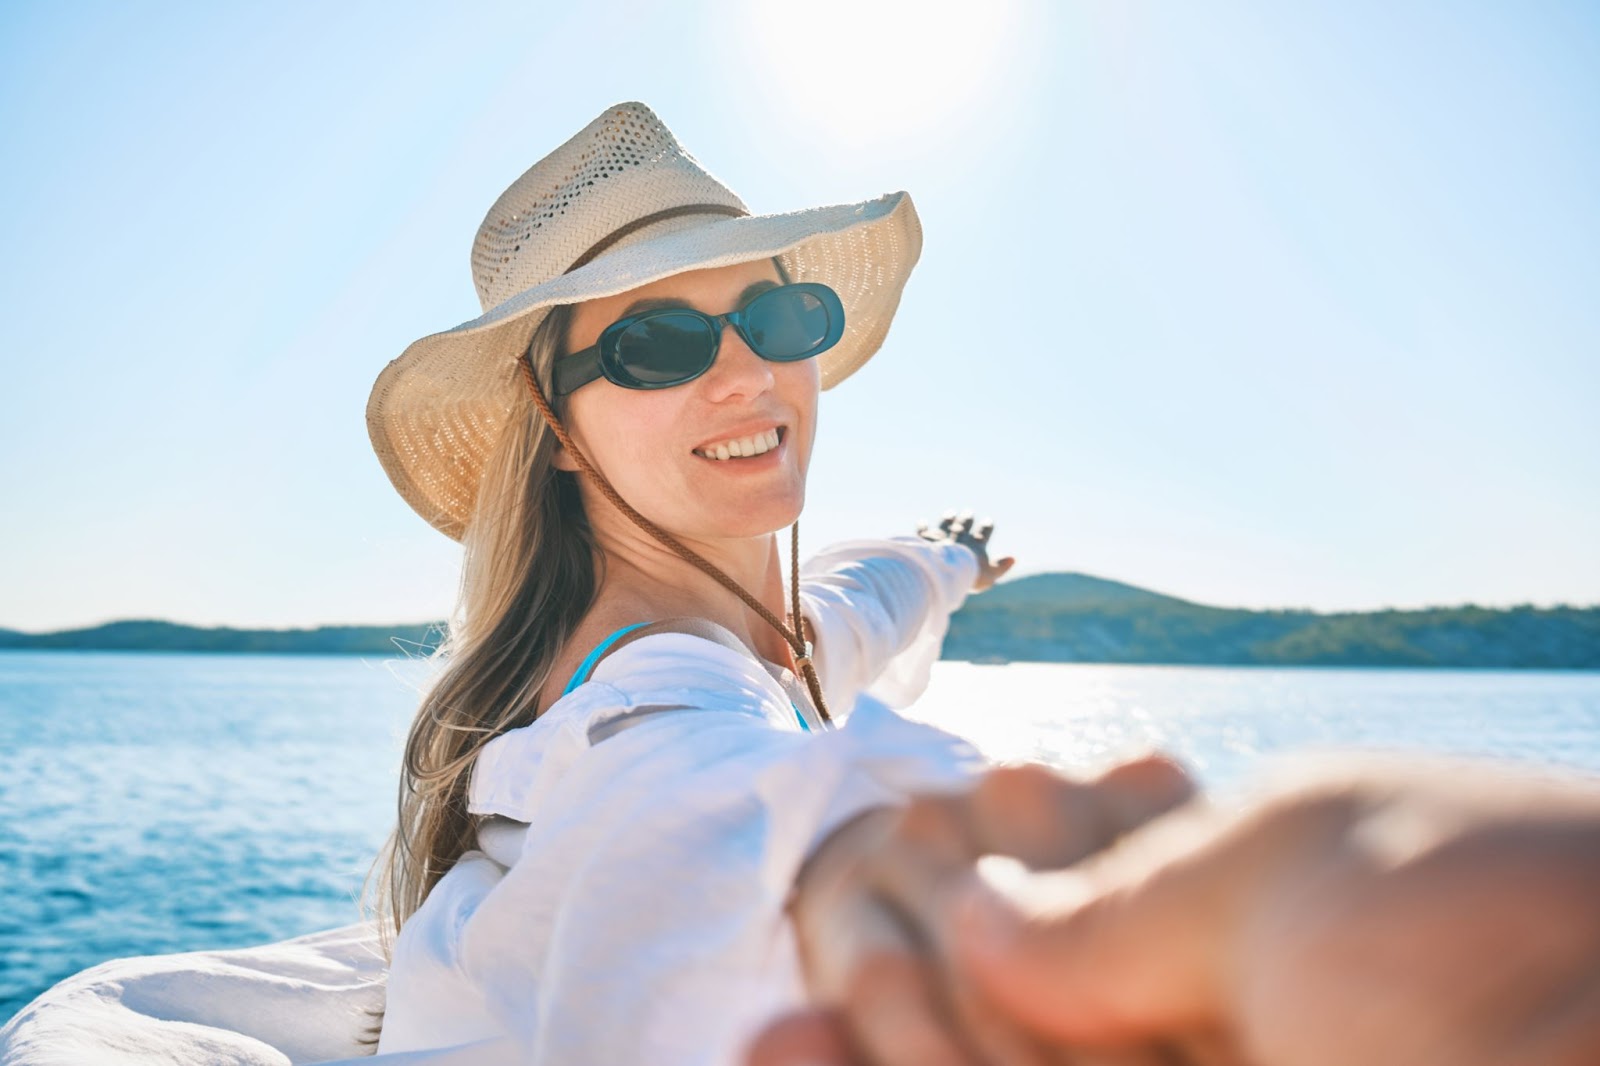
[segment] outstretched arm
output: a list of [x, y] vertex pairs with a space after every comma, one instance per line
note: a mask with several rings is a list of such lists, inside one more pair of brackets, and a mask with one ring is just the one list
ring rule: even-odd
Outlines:
[[992, 521], [973, 530], [970, 512], [959, 518], [952, 511], [935, 530], [923, 523], [917, 534], [839, 542], [825, 548], [801, 565], [803, 608], [816, 629], [816, 661], [829, 703], [838, 718], [847, 715], [862, 691], [895, 708], [907, 707], [926, 689], [932, 664], [939, 656], [951, 615], [971, 593], [987, 588], [1015, 562], [1011, 558], [991, 564], [987, 552]]

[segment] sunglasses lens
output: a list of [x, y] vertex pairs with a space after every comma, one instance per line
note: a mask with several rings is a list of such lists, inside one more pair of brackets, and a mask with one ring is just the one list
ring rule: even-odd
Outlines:
[[625, 371], [645, 387], [678, 383], [695, 377], [708, 367], [717, 338], [705, 320], [695, 315], [666, 313], [652, 316], [629, 326], [616, 338], [616, 356]]
[[831, 317], [829, 309], [815, 293], [790, 287], [770, 291], [754, 300], [746, 309], [746, 326], [752, 347], [765, 358], [776, 360], [800, 359], [819, 351], [830, 334]]

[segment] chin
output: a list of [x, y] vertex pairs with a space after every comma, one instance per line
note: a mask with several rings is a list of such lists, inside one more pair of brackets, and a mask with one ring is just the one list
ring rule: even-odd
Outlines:
[[799, 518], [803, 509], [803, 500], [777, 503], [754, 510], [746, 510], [735, 516], [731, 516], [714, 527], [713, 535], [724, 537], [753, 538], [780, 532], [792, 526]]

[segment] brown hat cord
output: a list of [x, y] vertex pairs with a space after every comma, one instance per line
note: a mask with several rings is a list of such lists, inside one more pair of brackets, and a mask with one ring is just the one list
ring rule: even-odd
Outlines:
[[708, 561], [677, 541], [626, 503], [576, 446], [556, 416], [537, 382], [529, 359], [525, 356], [517, 361], [532, 393], [534, 402], [561, 442], [581, 469], [604, 495], [635, 523], [677, 554], [716, 580], [735, 594], [778, 631], [789, 645], [810, 692], [813, 703], [823, 722], [832, 724], [817, 673], [811, 659], [812, 643], [804, 638], [804, 620], [800, 609], [798, 571], [798, 518], [792, 527], [791, 548], [791, 616], [796, 630], [791, 630], [776, 618], [766, 607]]

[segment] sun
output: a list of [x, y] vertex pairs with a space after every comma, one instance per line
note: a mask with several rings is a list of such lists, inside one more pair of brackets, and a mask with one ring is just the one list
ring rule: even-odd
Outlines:
[[1025, 0], [992, 0], [982, 5], [933, 2], [897, 3], [886, 0], [813, 0], [803, 5], [748, 3], [736, 8], [738, 53], [744, 57], [743, 79], [793, 121], [834, 144], [881, 144], [886, 129], [898, 140], [935, 136], [954, 125], [965, 125], [983, 110], [1018, 72], [1007, 61], [1028, 51], [1025, 38], [1030, 4]]

